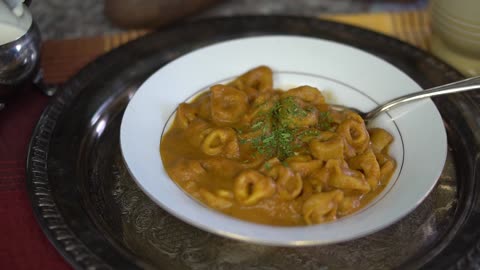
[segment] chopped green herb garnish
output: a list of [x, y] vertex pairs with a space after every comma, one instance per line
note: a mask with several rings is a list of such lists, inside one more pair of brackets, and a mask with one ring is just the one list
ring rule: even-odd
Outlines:
[[331, 117], [330, 112], [326, 111], [328, 112], [320, 112], [319, 115], [318, 127], [322, 130], [330, 130], [332, 127], [333, 118]]
[[[308, 112], [299, 105], [294, 97], [286, 97], [274, 103], [270, 110], [266, 110], [257, 116], [258, 118], [250, 128], [251, 130], [256, 131], [262, 130], [258, 136], [244, 140], [240, 140], [240, 143], [251, 143], [258, 153], [270, 157], [277, 155], [280, 160], [283, 160], [293, 155], [295, 150], [302, 145], [295, 141], [299, 132], [294, 126], [295, 117], [296, 119], [307, 116]], [[310, 108], [310, 112], [314, 108]]]
[[264, 122], [263, 121], [259, 121], [255, 123], [254, 123], [251, 128], [254, 130], [255, 130], [259, 129], [263, 124], [264, 126]]
[[240, 129], [236, 128], [233, 129], [237, 132], [235, 133], [241, 134], [244, 132]]

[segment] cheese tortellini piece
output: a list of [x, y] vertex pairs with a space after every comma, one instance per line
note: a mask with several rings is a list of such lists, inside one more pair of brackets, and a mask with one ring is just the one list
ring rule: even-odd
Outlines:
[[348, 119], [344, 121], [338, 126], [337, 130], [338, 134], [346, 139], [346, 142], [355, 149], [355, 154], [363, 153], [366, 150], [370, 143], [369, 134], [365, 125], [365, 124], [361, 118], [359, 120], [353, 119]]
[[303, 205], [302, 211], [306, 224], [316, 224], [334, 220], [337, 218], [337, 211], [339, 204], [343, 201], [344, 196], [343, 192], [339, 190], [335, 190], [333, 191], [317, 193], [308, 198]]
[[199, 192], [200, 196], [207, 202], [207, 204], [216, 209], [224, 209], [232, 206], [232, 201], [229, 195], [221, 195], [225, 193], [222, 193], [221, 191], [216, 194], [212, 193], [205, 189], [200, 189]]
[[309, 104], [316, 106], [325, 103], [325, 99], [319, 90], [315, 88], [310, 86], [299, 86], [301, 87], [294, 88], [289, 90], [282, 94], [282, 97], [296, 97]]
[[364, 175], [358, 171], [350, 169], [345, 161], [336, 159], [332, 159], [327, 162], [325, 166], [328, 172], [329, 176], [328, 184], [333, 187], [346, 190], [356, 190], [364, 193], [369, 192], [371, 188], [368, 183], [365, 179]]
[[297, 173], [302, 177], [307, 177], [310, 175], [315, 171], [319, 169], [323, 166], [324, 162], [322, 160], [318, 160], [314, 159], [316, 160], [287, 160], [288, 167], [292, 169], [293, 171]]
[[234, 192], [236, 200], [240, 203], [244, 205], [252, 205], [265, 198], [267, 198], [273, 195], [275, 191], [275, 184], [271, 177], [266, 176], [255, 170], [246, 170], [239, 174], [236, 178], [234, 184]]
[[300, 174], [296, 173], [290, 169], [282, 165], [278, 165], [269, 170], [268, 175], [272, 177], [275, 180], [278, 194], [281, 199], [286, 200], [292, 200], [296, 198], [301, 192], [303, 187], [303, 182]]
[[328, 139], [323, 141], [316, 139], [312, 139], [309, 144], [312, 155], [317, 159], [323, 161], [327, 161], [333, 159], [337, 159], [344, 160], [344, 141], [342, 137], [335, 135]]
[[350, 168], [357, 170], [361, 170], [363, 173], [371, 189], [375, 189], [378, 185], [380, 178], [380, 168], [377, 160], [375, 154], [370, 150], [356, 156], [349, 160], [349, 164]]
[[219, 129], [214, 129], [207, 134], [203, 139], [201, 146], [202, 151], [206, 154], [212, 156], [223, 155], [229, 158], [239, 158], [239, 147], [237, 139], [235, 132], [232, 128], [217, 128]]
[[212, 121], [216, 124], [221, 126], [225, 126], [230, 124], [234, 124], [240, 121], [245, 114], [247, 110], [248, 106], [248, 97], [244, 92], [232, 87], [221, 85], [216, 85], [210, 88], [211, 94], [211, 101], [210, 99], [211, 107], [211, 113]]
[[272, 71], [269, 67], [265, 66], [260, 66], [249, 71], [243, 74], [236, 79], [230, 83], [228, 85], [236, 88], [249, 94], [254, 97], [259, 93], [272, 89], [273, 85]]
[[212, 85], [209, 89], [189, 102], [182, 103], [178, 106], [172, 126], [163, 135], [160, 148], [163, 164], [169, 176], [187, 192], [207, 206], [234, 217], [263, 224], [286, 226], [295, 226], [319, 224], [332, 221], [355, 212], [365, 206], [383, 190], [396, 170], [396, 161], [389, 153], [389, 149], [395, 138], [386, 130], [379, 128], [368, 128], [360, 115], [350, 111], [339, 111], [331, 109], [320, 89], [306, 85], [284, 90], [274, 89], [272, 69], [265, 66], [259, 66], [248, 71], [228, 83]]

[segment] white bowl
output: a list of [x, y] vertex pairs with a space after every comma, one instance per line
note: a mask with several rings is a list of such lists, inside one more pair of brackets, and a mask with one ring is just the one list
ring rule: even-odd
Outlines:
[[398, 165], [394, 174], [388, 185], [378, 197], [363, 209], [354, 214], [330, 223], [310, 226], [284, 227], [261, 225], [237, 219], [207, 207], [189, 196], [174, 182], [169, 178], [162, 165], [159, 149], [162, 133], [178, 104], [188, 99], [195, 93], [219, 82], [227, 81], [256, 66], [267, 65], [274, 70], [274, 85], [279, 88], [307, 84], [329, 92], [330, 102], [343, 104], [365, 110], [371, 109], [377, 104], [401, 95], [421, 90], [415, 82], [400, 70], [381, 59], [358, 49], [330, 41], [296, 36], [264, 36], [239, 39], [219, 43], [191, 52], [164, 66], [144, 82], [128, 105], [122, 120], [120, 136], [122, 154], [133, 177], [144, 192], [160, 206], [176, 217], [201, 229], [231, 238], [270, 245], [297, 246], [324, 244], [350, 240], [375, 232], [397, 221], [418, 206], [434, 187], [442, 171], [446, 156], [446, 133], [439, 113], [431, 100], [427, 99], [400, 107], [378, 117], [371, 125], [387, 129], [395, 138], [390, 150]]

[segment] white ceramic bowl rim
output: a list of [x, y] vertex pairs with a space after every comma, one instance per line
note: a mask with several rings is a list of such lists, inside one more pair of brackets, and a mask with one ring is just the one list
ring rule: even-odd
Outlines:
[[[255, 224], [230, 217], [202, 205], [183, 192], [167, 175], [162, 165], [158, 149], [162, 132], [176, 106], [196, 92], [216, 82], [239, 75], [249, 69], [261, 65], [267, 65], [273, 68], [276, 86], [307, 84], [333, 91], [338, 102], [364, 110], [372, 108], [375, 104], [389, 100], [393, 97], [422, 89], [412, 79], [392, 65], [377, 57], [355, 48], [330, 41], [312, 38], [293, 36], [261, 36], [225, 41], [193, 51], [164, 66], [143, 83], [128, 105], [122, 120], [120, 135], [122, 155], [131, 174], [142, 190], [155, 202], [170, 213], [188, 223], [214, 233], [236, 239], [271, 245], [294, 246], [334, 243], [354, 239], [374, 232], [386, 227], [412, 211], [431, 191], [441, 173], [446, 157], [446, 133], [440, 115], [431, 100], [425, 100], [406, 105], [379, 117], [374, 124], [385, 128], [398, 136], [391, 149], [399, 163], [394, 178], [380, 195], [370, 206], [355, 214], [331, 223], [312, 226], [292, 227], [279, 227]], [[368, 98], [356, 92], [352, 88], [364, 93]]]

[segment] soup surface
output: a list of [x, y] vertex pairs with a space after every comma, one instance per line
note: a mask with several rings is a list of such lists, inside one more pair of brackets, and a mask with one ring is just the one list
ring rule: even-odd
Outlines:
[[382, 191], [394, 172], [397, 163], [388, 153], [388, 147], [393, 140], [391, 134], [380, 128], [367, 129], [363, 120], [358, 114], [350, 111], [339, 112], [330, 109], [319, 89], [308, 86], [301, 86], [287, 90], [273, 89], [272, 70], [264, 65], [248, 71], [229, 83], [215, 85], [188, 103], [183, 103], [178, 106], [172, 126], [163, 134], [160, 149], [163, 164], [169, 176], [189, 194], [210, 207], [237, 218], [263, 224], [286, 226], [296, 226], [323, 223], [351, 214], [364, 206]]

